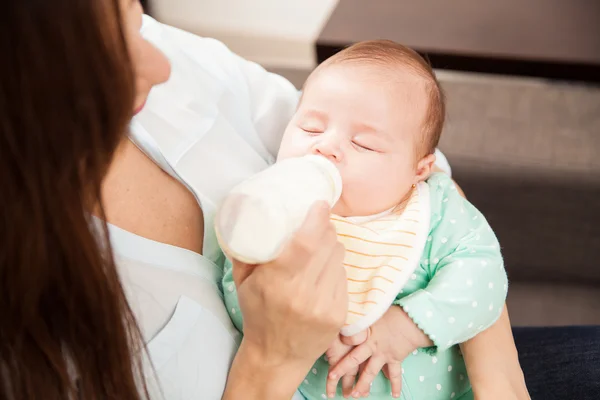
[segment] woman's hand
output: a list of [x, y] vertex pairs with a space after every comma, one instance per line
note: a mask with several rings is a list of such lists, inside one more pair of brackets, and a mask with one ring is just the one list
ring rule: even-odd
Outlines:
[[[335, 389], [340, 378], [348, 375], [353, 377], [361, 366], [360, 378], [352, 391], [352, 396], [356, 398], [369, 395], [370, 385], [377, 374], [383, 369], [384, 373], [391, 383], [393, 397], [400, 398], [402, 377], [401, 363], [409, 354], [418, 348], [432, 346], [431, 341], [399, 306], [392, 306], [369, 330], [368, 334], [362, 333], [352, 337], [341, 339], [348, 345], [358, 345], [352, 350], [340, 361], [330, 359], [330, 364], [335, 365], [330, 371], [327, 386], [328, 395], [335, 393]], [[343, 387], [344, 395], [347, 396], [348, 382], [343, 381]]]
[[236, 399], [242, 397], [249, 399], [290, 399], [312, 365], [328, 348], [345, 322], [348, 302], [346, 275], [343, 265], [344, 248], [337, 240], [335, 230], [329, 219], [330, 213], [329, 207], [324, 203], [313, 206], [305, 222], [279, 257], [275, 261], [257, 266], [233, 262], [233, 276], [236, 284], [241, 310], [244, 316], [244, 338], [233, 365], [224, 399]]

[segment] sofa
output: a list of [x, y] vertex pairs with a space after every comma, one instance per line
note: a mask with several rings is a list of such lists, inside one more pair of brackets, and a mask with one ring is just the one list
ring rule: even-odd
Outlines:
[[533, 326], [546, 325], [600, 325], [600, 87], [582, 84], [504, 77], [481, 77], [440, 73], [448, 99], [448, 121], [440, 144], [453, 166], [454, 176], [469, 198], [486, 216], [499, 237], [510, 281], [508, 304], [513, 325]]

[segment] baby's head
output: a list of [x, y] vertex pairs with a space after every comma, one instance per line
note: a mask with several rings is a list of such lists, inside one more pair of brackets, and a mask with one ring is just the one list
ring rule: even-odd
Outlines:
[[444, 122], [445, 110], [444, 95], [431, 68], [424, 59], [411, 49], [390, 41], [370, 41], [359, 43], [344, 50], [321, 64], [308, 78], [297, 111], [286, 129], [278, 158], [282, 159], [310, 154], [322, 155], [334, 162], [341, 174], [344, 187], [342, 196], [332, 211], [341, 216], [370, 215], [385, 211], [400, 203], [410, 192], [412, 185], [427, 178], [435, 161], [434, 150], [438, 143]]

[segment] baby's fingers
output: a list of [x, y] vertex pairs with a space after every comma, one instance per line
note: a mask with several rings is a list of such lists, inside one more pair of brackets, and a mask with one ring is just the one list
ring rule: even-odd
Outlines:
[[[332, 377], [331, 375], [328, 375], [326, 385], [326, 389], [327, 397], [330, 398], [334, 398], [336, 394], [338, 385], [340, 378], [339, 376]], [[342, 384], [344, 381], [344, 377], [346, 376], [342, 377]]]
[[[342, 358], [348, 354], [353, 347], [343, 344], [338, 336], [332, 344], [326, 353], [327, 359], [331, 367], [337, 365]], [[340, 377], [342, 375], [339, 375], [334, 378], [329, 375], [327, 379], [326, 386], [326, 392], [328, 397], [331, 398], [335, 397], [335, 395]], [[346, 375], [342, 379], [342, 384], [347, 381]], [[356, 377], [356, 371], [352, 374]], [[352, 384], [353, 386], [354, 379]]]
[[329, 377], [333, 379], [339, 379], [339, 377], [349, 374], [352, 371], [357, 370], [360, 365], [370, 357], [372, 356], [373, 352], [366, 342], [363, 344], [355, 348], [330, 370]]
[[392, 392], [392, 397], [399, 398], [401, 393], [402, 385], [402, 370], [401, 363], [388, 363], [384, 368], [384, 373], [389, 380], [390, 380]]
[[336, 377], [335, 379], [328, 376], [326, 384], [326, 389], [327, 397], [330, 398], [334, 398], [336, 393], [339, 380], [340, 379]]
[[352, 394], [353, 397], [357, 398], [363, 395], [368, 395], [370, 391], [371, 384], [377, 375], [381, 370], [385, 364], [385, 359], [382, 357], [371, 357], [363, 370], [361, 371], [360, 376]]
[[341, 336], [341, 340], [344, 344], [353, 346], [357, 346], [363, 343], [369, 338], [371, 330], [371, 326], [369, 328], [355, 335], [351, 336]]
[[356, 376], [358, 372], [358, 368], [354, 370], [349, 372], [347, 375], [343, 376], [342, 381], [342, 392], [344, 397], [347, 398], [352, 394], [352, 390], [356, 381]]

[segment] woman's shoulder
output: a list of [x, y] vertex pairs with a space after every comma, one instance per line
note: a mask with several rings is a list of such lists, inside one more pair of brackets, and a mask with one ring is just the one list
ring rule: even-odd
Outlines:
[[142, 36], [151, 42], [155, 42], [160, 45], [162, 41], [171, 41], [170, 45], [175, 45], [181, 50], [190, 50], [192, 54], [194, 50], [200, 49], [217, 53], [217, 55], [230, 55], [232, 54], [225, 45], [221, 42], [212, 38], [202, 37], [172, 26], [160, 23], [148, 15], [144, 15], [141, 30]]
[[230, 90], [239, 91], [246, 85], [244, 72], [239, 65], [249, 63], [234, 53], [221, 41], [207, 37], [203, 37], [169, 25], [163, 24], [144, 14], [143, 24], [141, 30], [143, 37], [162, 51], [167, 57], [177, 72], [188, 71], [198, 74], [204, 73], [220, 80], [222, 84], [227, 85]]

